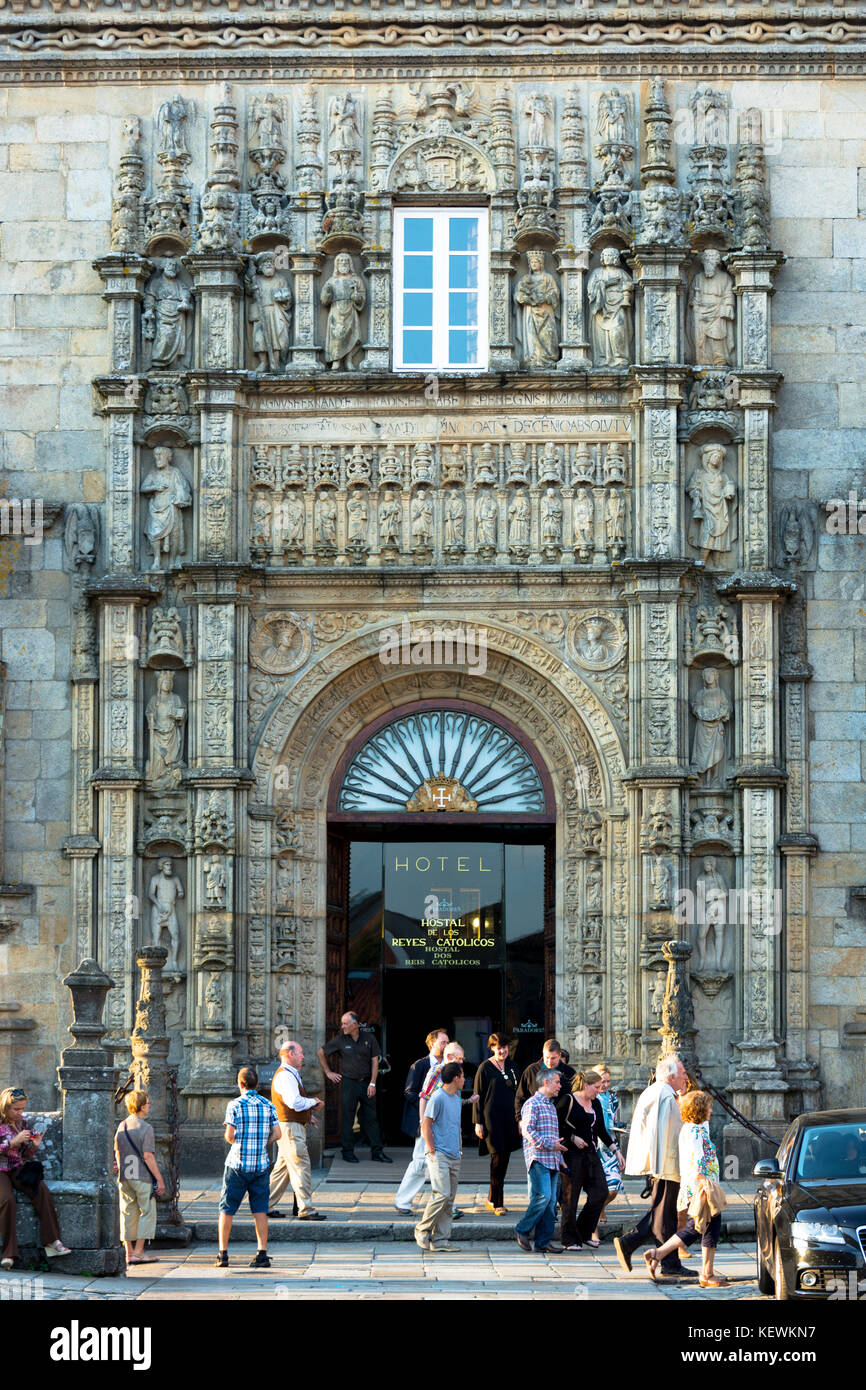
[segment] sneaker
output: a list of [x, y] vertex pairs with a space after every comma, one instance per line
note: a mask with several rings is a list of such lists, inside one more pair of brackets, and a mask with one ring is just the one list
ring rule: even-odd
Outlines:
[[5, 1257], [0, 1260], [0, 1269], [7, 1270], [11, 1269], [15, 1263], [12, 1257]]
[[214, 1263], [216, 1267], [225, 1268], [229, 1268], [228, 1251], [219, 1251]]
[[437, 1253], [442, 1252], [458, 1252], [461, 1250], [461, 1246], [451, 1242], [444, 1242], [432, 1245], [432, 1250]]
[[254, 1257], [249, 1264], [249, 1268], [271, 1268], [271, 1261], [266, 1250], [259, 1249]]
[[69, 1255], [71, 1250], [63, 1245], [61, 1241], [58, 1239], [44, 1247], [46, 1257], [52, 1258]]
[[452, 1210], [452, 1220], [459, 1220], [463, 1218], [465, 1214], [463, 1210], [457, 1209], [456, 1208]]

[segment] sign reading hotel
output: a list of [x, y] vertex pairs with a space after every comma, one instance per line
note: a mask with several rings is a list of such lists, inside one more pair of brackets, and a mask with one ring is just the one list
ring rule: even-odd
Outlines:
[[391, 843], [385, 846], [385, 910], [384, 917], [385, 965], [406, 968], [498, 967], [504, 964], [504, 933], [501, 908], [503, 864], [501, 844], [442, 842], [434, 844], [410, 843]]

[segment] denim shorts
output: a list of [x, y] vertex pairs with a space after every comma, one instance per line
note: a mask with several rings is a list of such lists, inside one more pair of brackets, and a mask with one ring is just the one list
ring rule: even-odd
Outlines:
[[250, 1210], [254, 1214], [267, 1213], [269, 1206], [270, 1173], [267, 1169], [255, 1172], [237, 1169], [226, 1166], [224, 1170], [224, 1178], [218, 1208], [220, 1212], [234, 1216], [239, 1208], [245, 1194], [248, 1194]]

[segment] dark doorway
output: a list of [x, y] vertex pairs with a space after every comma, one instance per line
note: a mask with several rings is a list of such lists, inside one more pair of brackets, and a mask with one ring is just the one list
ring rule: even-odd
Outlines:
[[[425, 1053], [425, 1036], [433, 1028], [442, 1027], [465, 1048], [467, 1084], [480, 1063], [488, 1055], [487, 1040], [489, 1033], [503, 1027], [504, 1000], [503, 995], [504, 982], [502, 970], [468, 968], [460, 970], [412, 969], [385, 969], [383, 982], [384, 1048], [392, 1069], [382, 1083], [381, 1112], [387, 1143], [410, 1143], [401, 1130], [404, 1084], [410, 1064]], [[467, 1115], [464, 1130], [471, 1132], [471, 1116]]]

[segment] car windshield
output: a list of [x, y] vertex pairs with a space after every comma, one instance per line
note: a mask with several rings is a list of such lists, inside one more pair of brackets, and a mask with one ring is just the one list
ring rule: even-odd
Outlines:
[[843, 1124], [808, 1127], [804, 1131], [798, 1157], [796, 1177], [803, 1181], [866, 1180], [866, 1123]]

